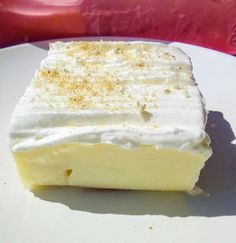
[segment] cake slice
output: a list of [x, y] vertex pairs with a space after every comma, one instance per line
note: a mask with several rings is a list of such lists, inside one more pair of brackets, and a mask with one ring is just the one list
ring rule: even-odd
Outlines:
[[207, 116], [204, 101], [194, 80], [192, 72], [192, 67], [189, 57], [179, 49], [175, 47], [154, 42], [120, 42], [95, 41], [91, 42], [56, 42], [50, 45], [48, 56], [43, 60], [30, 85], [16, 107], [11, 119], [9, 137], [9, 144], [17, 165], [19, 173], [25, 185], [30, 188], [39, 185], [68, 185], [95, 188], [188, 191], [193, 188], [198, 179], [200, 171], [211, 154], [208, 136], [204, 130]]

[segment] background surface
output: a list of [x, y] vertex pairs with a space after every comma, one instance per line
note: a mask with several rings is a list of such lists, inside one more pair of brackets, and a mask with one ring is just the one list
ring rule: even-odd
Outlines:
[[70, 0], [54, 0], [50, 1], [44, 0], [0, 0], [0, 47], [26, 42], [49, 39], [67, 37], [90, 36], [127, 36], [153, 38], [161, 40], [176, 41], [198, 45], [236, 55], [236, 0], [230, 0], [144, 0]]

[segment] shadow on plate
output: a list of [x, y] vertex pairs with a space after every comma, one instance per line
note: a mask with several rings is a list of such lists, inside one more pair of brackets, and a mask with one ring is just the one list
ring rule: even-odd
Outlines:
[[230, 143], [235, 139], [234, 134], [229, 123], [224, 119], [223, 114], [219, 112], [211, 111], [208, 116], [208, 120], [206, 129], [211, 138], [212, 142], [213, 154], [202, 171], [198, 185], [206, 191], [210, 196], [204, 194], [194, 197], [186, 193], [176, 192], [128, 191], [130, 190], [107, 190], [85, 189], [74, 187], [43, 187], [33, 190], [35, 196], [43, 200], [60, 203], [66, 205], [73, 210], [85, 211], [89, 212], [107, 214], [145, 215], [164, 215], [172, 217], [177, 216], [183, 217], [192, 216], [205, 216], [210, 217], [228, 215], [236, 215], [236, 146]]

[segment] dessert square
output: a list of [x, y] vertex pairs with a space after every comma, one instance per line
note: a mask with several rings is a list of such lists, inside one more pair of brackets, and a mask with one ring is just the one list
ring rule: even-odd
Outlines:
[[206, 161], [211, 155], [210, 141], [205, 129], [207, 114], [205, 107], [205, 102], [193, 77], [191, 59], [179, 48], [155, 42], [142, 42], [100, 41], [78, 42], [58, 42], [52, 43], [47, 57], [43, 60], [32, 81], [17, 105], [11, 117], [9, 136], [9, 145], [15, 159], [19, 173], [26, 187], [30, 188], [40, 185], [66, 185], [96, 188], [177, 191], [189, 191], [193, 188]]

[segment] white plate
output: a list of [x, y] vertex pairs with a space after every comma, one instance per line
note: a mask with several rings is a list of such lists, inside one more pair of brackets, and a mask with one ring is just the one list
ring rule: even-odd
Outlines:
[[111, 243], [130, 242], [140, 243], [161, 242], [184, 242], [199, 243], [236, 242], [235, 230], [236, 226], [236, 149], [234, 133], [236, 129], [236, 58], [225, 54], [194, 46], [177, 43], [171, 44], [182, 48], [192, 59], [195, 76], [201, 90], [207, 101], [207, 107], [210, 111], [207, 129], [212, 139], [214, 154], [202, 172], [199, 184], [209, 195], [195, 197], [182, 193], [143, 192], [137, 191], [95, 190], [73, 188], [58, 188], [42, 189], [32, 193], [24, 189], [19, 179], [14, 163], [7, 146], [6, 139], [10, 115], [19, 98], [23, 94], [40, 62], [46, 55], [47, 41], [33, 44], [27, 44], [4, 49], [0, 51], [0, 206], [0, 243], [37, 243], [88, 242]]

